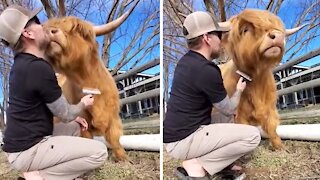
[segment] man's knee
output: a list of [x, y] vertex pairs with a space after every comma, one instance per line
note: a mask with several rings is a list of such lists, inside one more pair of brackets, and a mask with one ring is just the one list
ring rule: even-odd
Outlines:
[[259, 129], [253, 126], [251, 126], [249, 133], [249, 137], [247, 138], [248, 142], [252, 148], [252, 150], [256, 148], [259, 144], [261, 140], [261, 137]]
[[167, 152], [169, 156], [174, 157], [172, 158], [178, 159], [185, 160], [187, 155], [187, 151], [186, 148], [177, 147], [177, 143], [167, 143], [165, 146]]
[[106, 145], [101, 142], [98, 141], [92, 140], [95, 141], [96, 145], [93, 147], [95, 147], [95, 151], [94, 151], [95, 153], [91, 156], [97, 164], [97, 168], [98, 167], [104, 164], [104, 163], [108, 156], [108, 153]]
[[102, 142], [101, 145], [102, 143], [102, 148], [100, 149], [101, 155], [100, 159], [99, 157], [98, 160], [99, 161], [102, 163], [107, 159], [108, 155], [108, 153], [106, 145], [105, 146]]

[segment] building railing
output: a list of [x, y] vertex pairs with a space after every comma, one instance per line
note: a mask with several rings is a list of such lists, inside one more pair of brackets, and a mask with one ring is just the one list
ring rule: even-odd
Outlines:
[[[318, 65], [306, 70], [301, 71], [291, 75], [287, 77], [281, 77], [281, 79], [277, 82], [276, 83], [277, 87], [281, 87], [277, 91], [277, 95], [281, 98], [285, 99], [284, 95], [289, 95], [293, 93], [294, 95], [295, 101], [291, 102], [291, 104], [288, 100], [287, 102], [278, 103], [278, 107], [282, 109], [284, 108], [288, 108], [292, 106], [304, 106], [311, 102], [309, 101], [310, 99], [312, 102], [316, 102], [316, 98], [317, 94], [314, 94], [313, 88], [320, 87], [320, 79], [312, 77], [314, 75], [318, 75], [313, 73], [320, 71], [320, 65]], [[277, 67], [273, 70], [274, 74], [277, 74], [281, 72], [279, 71], [284, 71], [289, 68], [293, 67], [293, 66], [303, 62], [320, 55], [320, 48], [317, 49], [306, 54], [286, 63], [281, 65]], [[311, 97], [300, 97], [298, 98], [297, 92], [301, 91], [302, 90], [306, 90], [308, 89], [312, 89]], [[297, 79], [296, 84], [288, 83], [291, 81]], [[309, 102], [302, 100], [307, 98]], [[305, 77], [310, 76], [310, 79]], [[289, 87], [284, 87], [287, 86]]]

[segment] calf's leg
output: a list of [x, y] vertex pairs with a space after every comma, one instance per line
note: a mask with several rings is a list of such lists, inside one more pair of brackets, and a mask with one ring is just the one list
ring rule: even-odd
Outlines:
[[105, 138], [107, 142], [111, 145], [112, 151], [117, 160], [118, 160], [122, 161], [127, 160], [127, 155], [124, 149], [120, 143], [120, 137], [122, 134], [122, 126], [120, 120], [121, 119], [112, 119], [112, 121], [110, 121], [109, 127], [106, 129], [105, 134]]
[[269, 138], [274, 149], [279, 150], [280, 150], [284, 149], [284, 145], [283, 145], [281, 140], [276, 131], [277, 127], [279, 124], [279, 116], [276, 110], [270, 110], [270, 112], [268, 117], [269, 118], [261, 122], [261, 126], [264, 131], [265, 131]]

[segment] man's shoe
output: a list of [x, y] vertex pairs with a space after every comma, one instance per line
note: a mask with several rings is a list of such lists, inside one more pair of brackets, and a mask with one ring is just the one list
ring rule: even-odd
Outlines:
[[[217, 175], [221, 178], [225, 180], [242, 180], [246, 178], [246, 175], [243, 168], [241, 166], [237, 165], [235, 165], [241, 168], [234, 168], [234, 165], [236, 164], [232, 164], [228, 166], [216, 174]], [[237, 170], [234, 170], [235, 169]]]
[[245, 180], [246, 176], [245, 172], [244, 174], [243, 172], [242, 174], [234, 179], [235, 180]]
[[210, 180], [210, 179], [207, 175], [203, 177], [193, 177], [189, 176], [186, 170], [182, 167], [178, 167], [177, 169], [176, 167], [175, 174], [178, 178], [180, 180]]
[[182, 167], [177, 167], [175, 171], [175, 175], [179, 178], [177, 179], [184, 180], [188, 180], [187, 177], [188, 179], [188, 174], [186, 170]]
[[210, 180], [210, 179], [207, 175], [203, 177], [194, 177], [188, 176], [189, 179], [187, 180]]

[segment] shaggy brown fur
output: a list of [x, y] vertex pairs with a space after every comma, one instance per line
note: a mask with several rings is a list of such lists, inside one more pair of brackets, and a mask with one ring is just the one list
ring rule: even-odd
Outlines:
[[93, 30], [93, 26], [85, 21], [72, 17], [64, 17], [66, 18], [54, 19], [50, 19], [44, 26], [51, 31], [51, 37], [52, 41], [46, 53], [50, 62], [51, 62], [56, 71], [66, 76], [67, 78], [63, 80], [63, 77], [60, 77], [60, 84], [63, 84], [62, 89], [64, 94], [70, 103], [78, 103], [83, 96], [82, 92], [82, 88], [96, 88], [101, 91], [101, 95], [94, 95], [94, 105], [81, 115], [88, 121], [89, 127], [88, 131], [83, 132], [83, 137], [92, 138], [94, 134], [103, 135], [108, 143], [110, 144], [115, 157], [119, 160], [125, 160], [127, 156], [122, 146], [120, 145], [119, 140], [123, 130], [121, 120], [119, 116], [120, 106], [119, 96], [115, 81], [103, 64], [99, 57], [98, 50], [98, 46], [96, 40], [95, 41], [96, 36]]
[[239, 79], [239, 75], [235, 73], [237, 69], [247, 74], [253, 78], [252, 82], [247, 82], [247, 86], [241, 96], [240, 102], [237, 109], [236, 122], [239, 123], [255, 125], [261, 125], [262, 129], [266, 132], [270, 139], [272, 144], [275, 149], [282, 149], [283, 147], [281, 140], [277, 134], [276, 129], [279, 123], [279, 116], [276, 107], [277, 97], [274, 77], [272, 71], [275, 66], [279, 64], [284, 54], [285, 38], [285, 28], [281, 20], [276, 16], [267, 11], [255, 10], [248, 9], [231, 19], [231, 30], [224, 38], [222, 42], [228, 54], [232, 59], [221, 67], [225, 87], [230, 97], [236, 90], [237, 79]]

